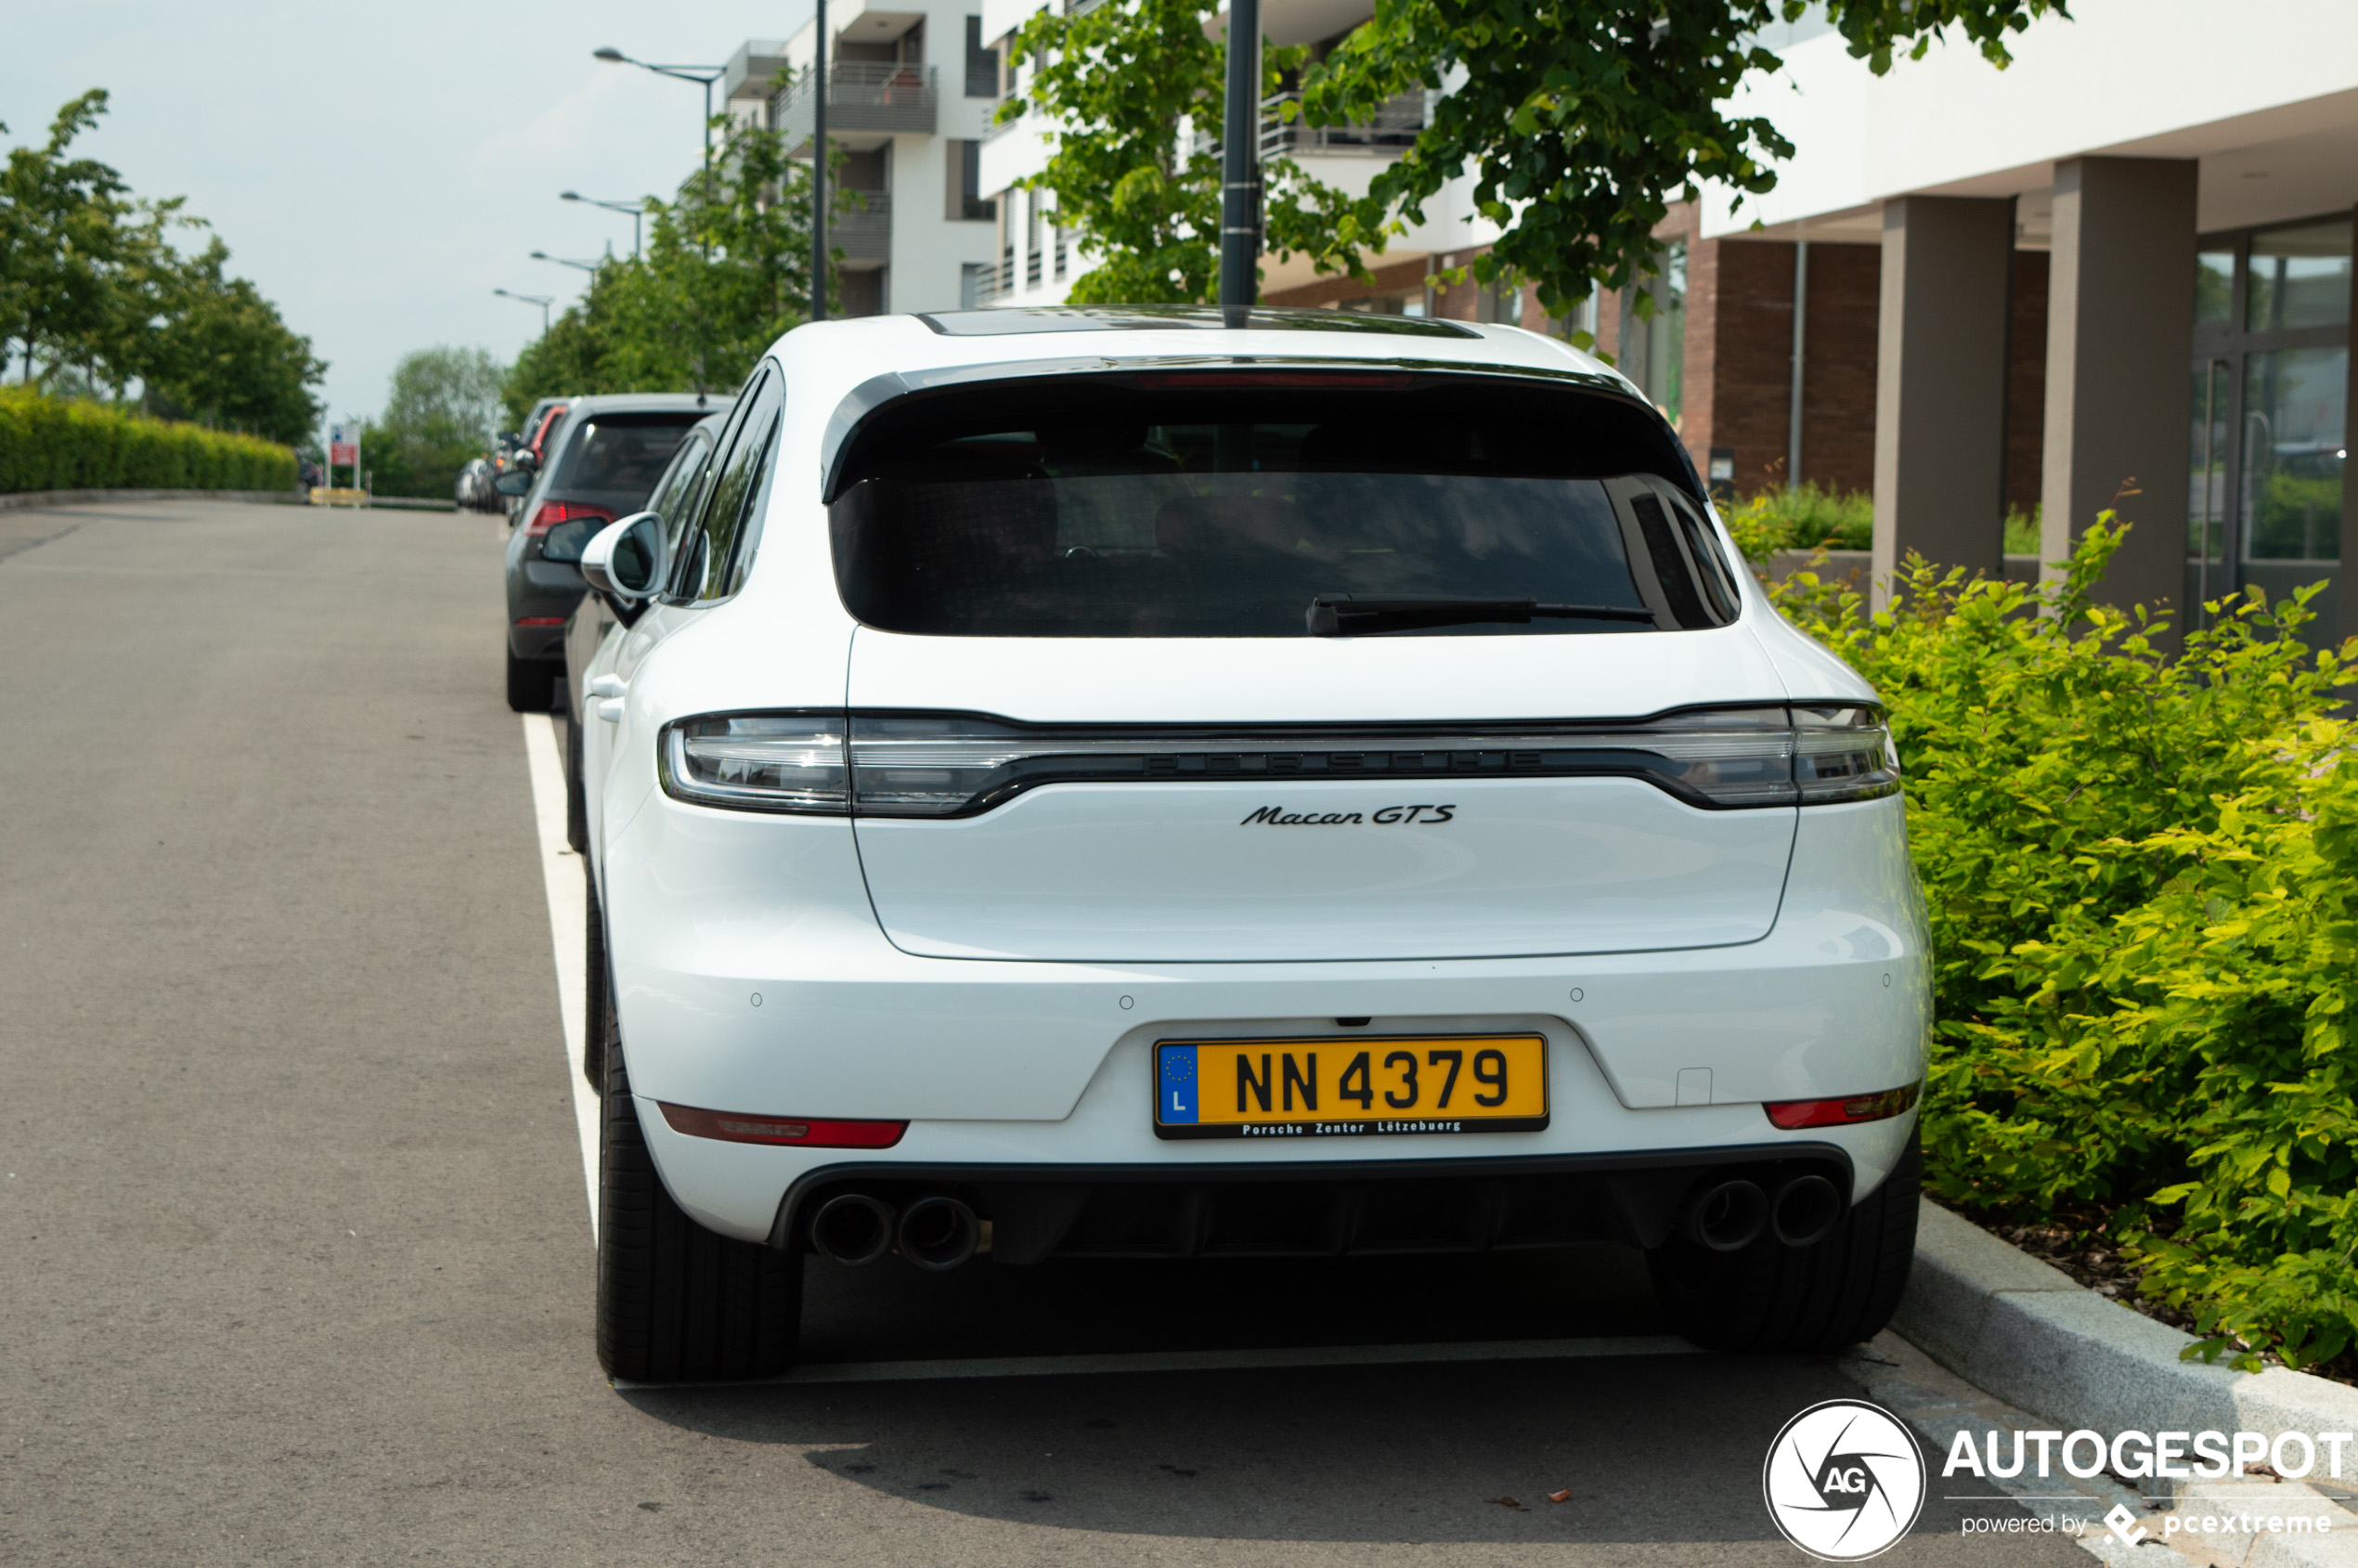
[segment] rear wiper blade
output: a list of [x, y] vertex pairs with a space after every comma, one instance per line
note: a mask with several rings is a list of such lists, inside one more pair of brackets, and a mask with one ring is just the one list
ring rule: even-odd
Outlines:
[[1640, 608], [1547, 603], [1526, 599], [1452, 599], [1363, 598], [1352, 594], [1315, 595], [1305, 616], [1311, 635], [1337, 636], [1473, 624], [1525, 624], [1538, 617], [1632, 622], [1658, 626], [1653, 611]]

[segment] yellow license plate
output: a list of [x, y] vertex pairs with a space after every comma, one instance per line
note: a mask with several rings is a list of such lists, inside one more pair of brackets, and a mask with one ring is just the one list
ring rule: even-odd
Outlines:
[[1545, 1038], [1536, 1034], [1509, 1035], [1335, 1037], [1282, 1040], [1161, 1041], [1156, 1048], [1156, 1134], [1162, 1138], [1253, 1137], [1518, 1132], [1543, 1130], [1548, 1122]]

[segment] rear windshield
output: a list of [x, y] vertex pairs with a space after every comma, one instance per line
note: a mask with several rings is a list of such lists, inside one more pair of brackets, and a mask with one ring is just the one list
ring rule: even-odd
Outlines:
[[[1177, 372], [1151, 384], [1007, 382], [888, 405], [853, 432], [830, 507], [836, 567], [843, 601], [863, 625], [915, 634], [1046, 637], [1278, 637], [1314, 635], [1314, 601], [1387, 607], [1357, 628], [1390, 635], [1621, 634], [1719, 624], [1733, 615], [1732, 588], [1699, 515], [1671, 485], [1684, 467], [1658, 421], [1629, 404], [1593, 393], [1401, 375], [1371, 387], [1252, 383], [1189, 387]], [[1492, 601], [1547, 607], [1538, 615], [1483, 611]], [[1409, 603], [1450, 605], [1441, 616], [1404, 610]]]
[[710, 410], [682, 409], [676, 412], [605, 413], [590, 416], [572, 432], [550, 481], [549, 496], [605, 502], [622, 512], [639, 510], [687, 432]]

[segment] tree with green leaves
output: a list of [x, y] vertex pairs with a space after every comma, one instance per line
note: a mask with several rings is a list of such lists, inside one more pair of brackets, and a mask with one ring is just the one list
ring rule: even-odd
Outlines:
[[[1010, 50], [1027, 62], [1020, 87], [996, 111], [1002, 124], [1036, 110], [1062, 128], [1044, 169], [1017, 187], [1050, 192], [1059, 224], [1079, 231], [1095, 264], [1074, 281], [1069, 296], [1074, 303], [1197, 303], [1216, 295], [1222, 169], [1216, 144], [1224, 98], [1224, 45], [1205, 31], [1216, 8], [1203, 0], [1121, 0], [1084, 12], [1040, 11], [1015, 35]], [[1263, 162], [1265, 248], [1282, 257], [1305, 253], [1319, 271], [1361, 272], [1361, 251], [1380, 249], [1387, 225], [1281, 156]], [[1263, 52], [1263, 97], [1273, 94], [1308, 58], [1304, 47], [1272, 45]]]
[[[1768, 193], [1794, 147], [1767, 116], [1731, 113], [1739, 87], [1783, 68], [1760, 33], [1805, 14], [1806, 0], [1376, 0], [1374, 17], [1317, 61], [1290, 47], [1264, 49], [1264, 95], [1298, 69], [1301, 118], [1318, 127], [1368, 123], [1386, 101], [1418, 90], [1433, 95], [1431, 120], [1403, 156], [1377, 172], [1364, 198], [1341, 201], [1281, 159], [1267, 165], [1266, 250], [1309, 253], [1323, 270], [1351, 271], [1403, 226], [1425, 222], [1424, 204], [1471, 170], [1477, 210], [1503, 232], [1471, 270], [1485, 285], [1511, 277], [1535, 284], [1542, 307], [1563, 316], [1599, 286], [1622, 291], [1657, 269], [1653, 231], [1675, 200], [1693, 200], [1707, 182], [1753, 197]], [[1018, 32], [1014, 47], [1039, 62], [1001, 119], [1036, 108], [1059, 127], [1049, 167], [1027, 184], [1056, 191], [1064, 222], [1084, 230], [1099, 265], [1074, 286], [1075, 300], [1209, 300], [1215, 271], [1218, 161], [1178, 145], [1182, 116], [1205, 128], [1220, 124], [1219, 46], [1205, 36], [1213, 0], [1114, 0], [1079, 17], [1043, 12]], [[1823, 13], [1876, 74], [1954, 32], [2000, 69], [2011, 61], [2005, 42], [2042, 15], [2068, 16], [2067, 0], [1824, 0]]]
[[[766, 128], [737, 126], [708, 173], [692, 175], [674, 201], [647, 200], [648, 239], [642, 260], [609, 260], [593, 275], [589, 291], [519, 356], [503, 394], [512, 417], [520, 418], [538, 396], [616, 391], [734, 391], [774, 339], [809, 318], [809, 166], [789, 157], [782, 136]], [[858, 195], [847, 191], [838, 197], [836, 210], [846, 210]]]
[[448, 498], [460, 470], [491, 445], [507, 369], [483, 349], [437, 346], [406, 354], [394, 369], [384, 413], [366, 428], [363, 443], [376, 493], [382, 495]]
[[11, 149], [0, 175], [0, 345], [21, 345], [23, 382], [41, 386], [69, 369], [84, 393], [110, 387], [119, 401], [131, 382], [142, 382], [141, 402], [149, 411], [222, 424], [291, 444], [304, 437], [319, 408], [311, 391], [325, 374], [308, 339], [293, 332], [251, 281], [226, 273], [228, 252], [217, 238], [194, 256], [183, 256], [169, 241], [172, 227], [205, 226], [185, 213], [183, 200], [147, 201], [135, 198], [116, 170], [97, 160], [72, 156], [72, 145], [107, 110], [109, 95], [94, 88], [60, 108], [45, 142]]
[[[1597, 285], [1620, 291], [1655, 269], [1653, 232], [1674, 199], [1693, 201], [1706, 182], [1756, 197], [1775, 188], [1775, 163], [1795, 150], [1766, 115], [1730, 117], [1730, 105], [1746, 80], [1781, 71], [1783, 61], [1758, 41], [1764, 28], [1802, 19], [1806, 0], [1378, 0], [1372, 20], [1348, 36], [1304, 81], [1303, 114], [1315, 125], [1362, 121], [1390, 97], [1419, 87], [1438, 93], [1430, 123], [1405, 155], [1379, 173], [1355, 212], [1360, 220], [1423, 221], [1423, 204], [1471, 167], [1476, 209], [1503, 231], [1472, 270], [1484, 284], [1508, 275], [1535, 283], [1542, 308], [1563, 316]], [[1888, 72], [1898, 52], [1918, 58], [1953, 29], [2000, 70], [2012, 61], [2005, 41], [2042, 15], [2068, 16], [2066, 0], [1823, 0], [1823, 14], [1875, 74]]]
[[225, 274], [228, 250], [217, 238], [181, 268], [146, 377], [151, 403], [170, 404], [209, 424], [224, 425], [291, 445], [303, 439], [316, 424], [321, 405], [309, 390], [323, 378], [327, 367], [312, 354], [310, 340], [293, 331], [251, 281]]
[[37, 351], [55, 364], [84, 364], [109, 321], [110, 275], [122, 245], [121, 223], [128, 206], [127, 187], [114, 169], [97, 160], [69, 156], [71, 142], [97, 123], [109, 100], [104, 89], [92, 89], [60, 107], [45, 143], [12, 149], [0, 176], [0, 343], [13, 337], [23, 344], [23, 382], [32, 383]]

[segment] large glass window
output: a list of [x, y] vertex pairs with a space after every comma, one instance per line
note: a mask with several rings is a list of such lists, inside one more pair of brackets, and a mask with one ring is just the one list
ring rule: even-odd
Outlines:
[[2197, 326], [2231, 323], [2234, 317], [2233, 294], [2236, 255], [2233, 249], [2205, 249], [2197, 254], [2196, 317]]
[[1681, 417], [1688, 250], [1684, 240], [1668, 245], [1663, 258], [1663, 270], [1651, 291], [1654, 305], [1653, 318], [1646, 324], [1645, 384], [1650, 396], [1676, 426]]
[[2251, 240], [2246, 328], [2253, 332], [2348, 324], [2352, 299], [2352, 230], [2348, 218], [2326, 223], [2263, 232]]
[[[2337, 216], [2207, 240], [2198, 249], [2196, 286], [2195, 358], [2191, 381], [2186, 603], [2194, 606], [2248, 590], [2278, 598], [2319, 580], [2334, 584], [2340, 558], [2348, 428], [2352, 227], [2348, 216]], [[2335, 589], [2321, 603], [2310, 636], [2322, 643], [2336, 635]]]
[[2316, 348], [2256, 352], [2248, 356], [2243, 413], [2242, 499], [2248, 555], [2255, 561], [2333, 562], [2339, 559], [2345, 447], [2348, 348]]

